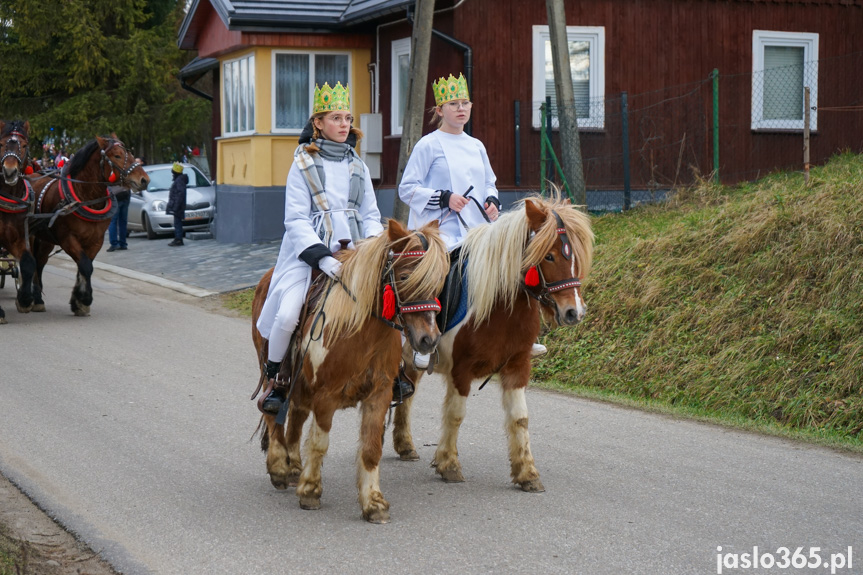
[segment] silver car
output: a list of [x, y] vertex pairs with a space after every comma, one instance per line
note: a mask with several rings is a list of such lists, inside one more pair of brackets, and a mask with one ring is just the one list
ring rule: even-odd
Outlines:
[[[133, 231], [144, 231], [149, 239], [154, 239], [161, 235], [173, 234], [173, 216], [165, 213], [172, 177], [172, 164], [156, 164], [143, 167], [151, 179], [147, 189], [139, 193], [134, 191], [131, 195], [128, 216], [128, 230]], [[197, 167], [190, 164], [182, 164], [185, 173], [189, 179], [187, 190], [185, 217], [183, 224], [184, 231], [201, 231], [209, 229], [215, 213], [215, 186]]]

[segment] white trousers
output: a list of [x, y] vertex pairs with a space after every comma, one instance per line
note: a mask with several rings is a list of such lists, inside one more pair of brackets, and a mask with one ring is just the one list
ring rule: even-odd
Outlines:
[[279, 303], [278, 308], [270, 334], [268, 352], [268, 360], [275, 362], [281, 362], [285, 357], [293, 333], [296, 328], [306, 295], [306, 274], [298, 278], [284, 289]]

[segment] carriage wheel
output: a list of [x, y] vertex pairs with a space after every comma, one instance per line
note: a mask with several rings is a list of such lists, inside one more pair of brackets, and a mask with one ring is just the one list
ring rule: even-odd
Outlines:
[[4, 288], [5, 284], [5, 278], [6, 274], [2, 272], [0, 272], [0, 289]]
[[13, 268], [13, 271], [12, 275], [14, 280], [15, 285], [16, 293], [20, 290], [20, 286], [21, 282], [19, 270], [17, 266]]

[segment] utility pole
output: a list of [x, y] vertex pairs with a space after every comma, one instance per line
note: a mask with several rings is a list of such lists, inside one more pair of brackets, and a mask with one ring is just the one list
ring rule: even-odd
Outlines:
[[564, 0], [546, 0], [548, 17], [557, 102], [562, 155], [563, 172], [571, 190], [576, 204], [586, 206], [586, 194], [579, 134], [578, 129], [566, 26]]
[[422, 126], [426, 95], [428, 88], [428, 72], [435, 0], [416, 0], [412, 35], [411, 40], [410, 71], [407, 96], [399, 156], [393, 218], [406, 225], [408, 220], [409, 207], [399, 199], [398, 190], [407, 161], [413, 148], [422, 135]]

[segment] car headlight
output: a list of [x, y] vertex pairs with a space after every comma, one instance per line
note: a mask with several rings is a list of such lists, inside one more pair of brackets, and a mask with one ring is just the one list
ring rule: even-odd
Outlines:
[[157, 212], [164, 212], [166, 208], [166, 202], [161, 200], [158, 200], [153, 202], [153, 210]]

